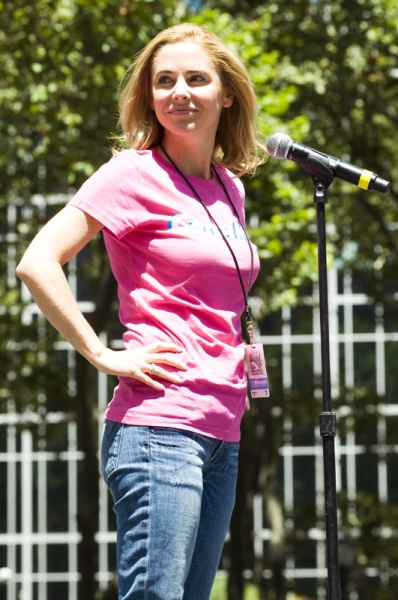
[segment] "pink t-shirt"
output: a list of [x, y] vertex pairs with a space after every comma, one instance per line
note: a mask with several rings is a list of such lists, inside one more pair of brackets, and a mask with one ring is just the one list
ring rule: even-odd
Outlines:
[[[240, 317], [244, 309], [243, 295], [235, 265], [229, 249], [201, 205], [179, 173], [154, 150], [126, 150], [116, 155], [96, 172], [80, 189], [70, 203], [97, 219], [104, 225], [103, 233], [112, 269], [117, 280], [120, 305], [119, 317], [125, 328], [124, 339], [125, 348], [134, 348], [160, 341], [176, 343], [184, 350], [179, 356], [188, 365], [188, 371], [178, 373], [184, 381], [178, 385], [162, 380], [166, 390], [159, 391], [133, 378], [121, 377], [105, 414], [107, 419], [130, 424], [181, 428], [226, 441], [238, 441], [240, 437], [240, 421], [245, 409], [247, 388], [244, 367]], [[209, 180], [187, 176], [223, 231], [235, 253], [246, 288], [250, 269], [250, 250], [245, 236], [215, 175]], [[218, 171], [243, 224], [244, 220], [244, 191], [240, 180], [224, 168], [218, 167]], [[254, 260], [253, 282], [258, 273], [259, 263], [255, 246], [253, 246]]]

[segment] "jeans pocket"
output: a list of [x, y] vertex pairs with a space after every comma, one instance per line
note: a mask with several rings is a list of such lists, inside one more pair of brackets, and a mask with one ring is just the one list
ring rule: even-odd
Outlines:
[[197, 434], [193, 432], [167, 427], [149, 427], [151, 441], [159, 445], [160, 446], [180, 448], [195, 446], [196, 448], [196, 440]]
[[110, 421], [105, 421], [104, 429], [102, 438], [101, 449], [101, 469], [102, 475], [106, 483], [107, 483], [111, 475], [116, 471], [118, 463], [124, 425], [121, 423]]

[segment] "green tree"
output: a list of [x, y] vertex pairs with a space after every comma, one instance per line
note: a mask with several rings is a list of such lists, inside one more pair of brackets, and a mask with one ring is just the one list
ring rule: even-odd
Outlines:
[[[157, 27], [165, 27], [179, 9], [179, 5], [168, 0], [139, 2], [69, 0], [40, 0], [33, 4], [24, 0], [0, 3], [0, 66], [1, 78], [0, 163], [3, 173], [0, 184], [0, 207], [30, 205], [35, 194], [69, 194], [110, 156], [110, 136], [115, 132], [117, 120], [117, 87], [133, 56], [149, 39]], [[8, 358], [1, 366], [8, 374], [8, 382], [2, 387], [2, 397], [9, 402], [17, 398], [20, 410], [37, 408], [41, 388], [77, 413], [79, 447], [85, 452], [82, 467], [82, 494], [79, 502], [78, 525], [83, 538], [79, 550], [79, 570], [81, 574], [79, 597], [94, 600], [96, 589], [97, 551], [94, 537], [98, 526], [98, 466], [96, 457], [98, 445], [94, 415], [94, 396], [89, 364], [76, 355], [76, 392], [72, 405], [66, 393], [65, 374], [50, 350], [55, 338], [52, 328], [44, 326], [46, 333], [38, 337], [36, 328], [21, 326], [19, 319], [23, 307], [17, 300], [17, 290], [2, 275], [0, 286], [2, 292], [1, 352]], [[115, 284], [106, 259], [103, 245], [96, 241], [91, 246], [93, 254], [89, 258], [89, 267], [83, 263], [82, 267], [96, 292], [96, 306], [89, 318], [96, 332], [105, 330], [110, 318], [112, 303], [115, 297]], [[20, 253], [35, 233], [43, 218], [32, 212], [37, 217], [19, 224]], [[58, 391], [48, 381], [56, 376]], [[1, 254], [4, 267], [7, 259], [6, 252]]]
[[[246, 61], [256, 87], [259, 104], [259, 128], [265, 136], [286, 130], [293, 139], [372, 170], [393, 182], [388, 197], [368, 193], [336, 181], [329, 191], [328, 219], [334, 230], [329, 235], [329, 256], [341, 257], [359, 272], [376, 298], [387, 302], [396, 288], [394, 273], [398, 241], [392, 224], [397, 223], [397, 150], [395, 132], [398, 115], [396, 35], [398, 8], [393, 0], [327, 0], [265, 3], [224, 1], [225, 12], [213, 9], [211, 2], [203, 2], [194, 14], [185, 12], [198, 3], [176, 3], [169, 0], [38, 0], [34, 5], [24, 0], [0, 3], [0, 166], [0, 226], [5, 233], [0, 254], [0, 351], [5, 360], [0, 362], [2, 380], [0, 398], [7, 402], [18, 400], [20, 410], [37, 406], [41, 390], [46, 389], [48, 399], [56, 397], [76, 412], [79, 424], [79, 445], [85, 452], [84, 472], [85, 492], [78, 521], [83, 535], [81, 567], [82, 578], [81, 597], [90, 600], [94, 597], [95, 548], [94, 535], [97, 525], [97, 473], [92, 390], [88, 365], [78, 357], [76, 366], [77, 394], [71, 400], [64, 391], [65, 375], [50, 350], [56, 336], [50, 327], [38, 329], [20, 323], [22, 308], [13, 278], [7, 276], [6, 208], [32, 206], [32, 219], [19, 222], [18, 255], [44, 219], [31, 204], [34, 194], [70, 193], [109, 157], [110, 139], [117, 126], [116, 88], [132, 57], [157, 31], [186, 18], [213, 28]], [[312, 204], [312, 186], [309, 176], [294, 163], [269, 160], [254, 179], [246, 179], [247, 215], [251, 237], [257, 244], [264, 265], [253, 292], [263, 302], [256, 314], [259, 320], [283, 304], [298, 302], [300, 287], [317, 278], [316, 263], [315, 210]], [[257, 412], [245, 419], [243, 427], [241, 472], [232, 530], [232, 565], [229, 589], [230, 600], [242, 599], [243, 583], [241, 573], [248, 560], [254, 563], [251, 548], [251, 522], [246, 501], [255, 490], [263, 492], [272, 528], [278, 526], [278, 501], [275, 487], [279, 430], [271, 416], [272, 406], [281, 403], [280, 397], [254, 406]], [[94, 240], [89, 259], [82, 257], [80, 267], [85, 274], [93, 300], [101, 298], [90, 318], [97, 331], [109, 328], [115, 291], [100, 240]], [[283, 543], [272, 549], [276, 586], [273, 598], [283, 598]], [[294, 406], [285, 398], [285, 406], [300, 423], [319, 407]], [[258, 584], [264, 599], [267, 593], [258, 575]], [[261, 564], [254, 567], [261, 574]]]
[[[260, 112], [259, 125], [265, 136], [280, 131], [287, 132], [293, 139], [373, 171], [392, 182], [390, 192], [386, 196], [357, 189], [336, 180], [328, 192], [330, 203], [327, 207], [329, 255], [358, 274], [367, 293], [388, 306], [397, 290], [396, 278], [397, 240], [395, 225], [398, 217], [396, 176], [397, 162], [395, 138], [397, 111], [397, 58], [396, 31], [398, 20], [398, 6], [387, 0], [355, 0], [296, 2], [241, 3], [225, 0], [224, 4], [233, 15], [204, 10], [197, 16], [199, 21], [213, 26], [246, 60], [257, 88]], [[253, 291], [262, 301], [261, 314], [269, 314], [283, 303], [296, 303], [307, 281], [317, 280], [316, 257], [315, 212], [312, 202], [312, 182], [304, 169], [288, 161], [278, 162], [270, 158], [255, 178], [246, 180], [247, 212], [252, 239], [258, 244], [264, 267]], [[235, 522], [245, 523], [247, 497], [254, 490], [262, 490], [266, 499], [271, 499], [276, 469], [276, 450], [280, 433], [268, 411], [275, 399], [266, 406], [255, 404], [256, 418], [263, 425], [244, 423], [242, 441], [242, 465], [237, 507], [244, 507], [235, 513]], [[311, 401], [314, 395], [292, 390], [305, 402], [293, 403], [285, 396], [282, 409], [297, 423], [313, 423], [321, 408]], [[241, 599], [243, 584], [240, 574], [248, 551], [242, 543], [242, 528], [237, 525], [230, 584], [230, 598]], [[363, 528], [364, 542], [374, 561], [381, 551], [369, 534], [368, 519], [364, 519]], [[394, 527], [394, 512], [375, 510], [372, 516]], [[345, 403], [345, 393], [353, 394], [357, 404], [364, 401], [359, 391], [342, 389], [339, 403]], [[374, 497], [357, 498], [362, 515]], [[370, 391], [365, 398], [370, 404], [381, 401]], [[267, 597], [265, 587], [260, 583], [262, 598]], [[257, 442], [257, 452], [253, 447], [253, 435]], [[283, 597], [283, 592], [274, 591], [277, 597]], [[272, 375], [278, 384], [278, 371]]]

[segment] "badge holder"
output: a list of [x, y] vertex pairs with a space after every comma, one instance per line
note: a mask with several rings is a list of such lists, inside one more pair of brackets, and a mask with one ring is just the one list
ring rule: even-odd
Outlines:
[[[264, 345], [254, 342], [253, 333], [253, 327], [251, 318], [248, 314], [247, 327], [250, 343], [244, 346], [249, 383], [251, 398], [269, 397], [269, 387], [265, 361], [263, 346]], [[246, 408], [250, 408], [248, 404]]]

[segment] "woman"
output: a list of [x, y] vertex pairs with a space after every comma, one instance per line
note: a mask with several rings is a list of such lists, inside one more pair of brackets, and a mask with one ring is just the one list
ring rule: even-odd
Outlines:
[[[163, 30], [141, 53], [128, 73], [121, 97], [120, 118], [127, 149], [118, 153], [85, 183], [68, 205], [41, 230], [26, 252], [17, 270], [46, 317], [81, 354], [102, 372], [118, 376], [119, 382], [106, 412], [101, 454], [102, 472], [113, 496], [118, 528], [117, 552], [120, 599], [208, 600], [225, 539], [234, 502], [238, 458], [239, 424], [247, 402], [240, 317], [247, 308], [247, 293], [259, 269], [258, 258], [244, 231], [244, 191], [239, 179], [225, 167], [232, 168], [240, 174], [254, 172], [260, 161], [255, 129], [256, 99], [243, 63], [211, 32], [190, 23]], [[102, 229], [118, 288], [121, 321], [125, 328], [123, 352], [106, 348], [80, 313], [61, 268]]]

